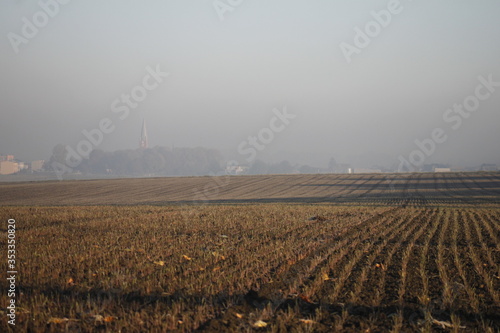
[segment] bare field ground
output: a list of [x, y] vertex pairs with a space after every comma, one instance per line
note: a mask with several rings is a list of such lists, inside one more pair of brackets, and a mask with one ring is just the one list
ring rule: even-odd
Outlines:
[[[500, 180], [498, 172], [473, 174], [435, 174], [387, 175], [319, 175], [232, 177], [223, 181], [204, 178], [142, 179], [0, 184], [0, 218], [4, 221], [10, 218], [16, 219], [17, 258], [19, 265], [16, 327], [8, 326], [6, 314], [2, 313], [0, 331], [39, 332], [155, 332], [172, 331], [231, 332], [235, 331], [302, 332], [449, 332], [500, 332]], [[0, 261], [0, 270], [7, 272], [7, 259]], [[1, 292], [0, 303], [8, 304], [7, 294]], [[7, 291], [7, 280], [1, 279], [0, 288]], [[5, 250], [7, 237], [1, 236], [1, 245]], [[3, 222], [2, 235], [8, 234]]]
[[298, 203], [331, 203], [346, 204], [391, 205], [408, 204], [430, 206], [456, 206], [486, 204], [500, 206], [500, 172], [485, 172], [483, 173], [425, 173], [403, 174], [352, 174], [284, 175], [254, 176], [197, 177], [125, 179], [33, 182], [22, 183], [0, 183], [0, 205], [138, 205], [192, 204], [209, 203], [250, 203], [273, 202]]

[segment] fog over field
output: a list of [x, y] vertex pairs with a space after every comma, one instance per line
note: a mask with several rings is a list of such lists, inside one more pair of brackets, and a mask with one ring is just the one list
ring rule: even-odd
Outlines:
[[425, 163], [443, 163], [465, 167], [491, 163], [500, 164], [500, 2], [496, 0], [390, 1], [207, 0], [201, 1], [170, 0], [134, 1], [82, 1], [43, 0], [38, 1], [3, 1], [0, 5], [0, 155], [11, 154], [22, 160], [48, 159], [57, 143], [74, 147], [87, 138], [81, 131], [100, 131], [92, 148], [108, 151], [138, 148], [143, 118], [147, 124], [149, 147], [206, 147], [220, 150], [226, 158], [247, 164], [256, 158], [276, 163], [282, 160], [324, 167], [332, 156], [339, 162], [361, 167], [397, 165], [400, 155], [408, 160], [416, 149], [425, 152]]

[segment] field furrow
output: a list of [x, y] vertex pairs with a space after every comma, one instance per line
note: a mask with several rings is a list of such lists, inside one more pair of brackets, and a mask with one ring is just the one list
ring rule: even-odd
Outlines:
[[469, 257], [473, 263], [476, 275], [482, 278], [481, 280], [477, 279], [474, 280], [473, 287], [476, 291], [480, 293], [479, 295], [483, 300], [483, 302], [489, 302], [493, 301], [496, 306], [500, 306], [499, 284], [494, 280], [498, 280], [488, 273], [490, 272], [486, 268], [488, 265], [481, 250], [484, 245], [481, 239], [479, 238], [477, 233], [471, 233], [471, 224], [477, 227], [477, 220], [473, 217], [468, 212], [464, 212], [461, 216], [466, 237], [467, 244], [469, 251]]
[[[16, 282], [17, 330], [32, 332], [126, 332], [170, 331], [177, 332], [334, 332], [498, 332], [500, 327], [500, 177], [492, 173], [406, 173], [394, 174], [234, 176], [111, 180], [0, 184], [0, 219], [15, 219], [19, 276]], [[7, 325], [5, 305], [0, 320], [0, 332], [15, 332]], [[6, 304], [9, 300], [5, 292], [0, 294], [0, 304]], [[0, 279], [0, 290], [9, 290], [8, 282]], [[7, 248], [8, 237], [1, 237], [0, 247]], [[7, 271], [7, 263], [0, 260], [0, 270]]]
[[[425, 211], [418, 211], [405, 218], [404, 228], [400, 228], [390, 235], [386, 236], [380, 247], [372, 251], [368, 259], [361, 272], [361, 278], [356, 287], [350, 299], [350, 303], [359, 303], [375, 307], [380, 305], [382, 300], [385, 296], [386, 278], [388, 269], [393, 265], [392, 259], [396, 251], [400, 251], [401, 244], [406, 241], [415, 230], [419, 228], [423, 228], [422, 224], [418, 223], [422, 217], [427, 215]], [[361, 292], [365, 297], [361, 297]], [[365, 283], [369, 281], [369, 285]]]

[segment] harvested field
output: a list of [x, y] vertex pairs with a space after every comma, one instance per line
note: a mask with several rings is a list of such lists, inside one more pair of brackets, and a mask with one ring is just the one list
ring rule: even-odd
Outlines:
[[[161, 179], [1, 184], [1, 220], [16, 219], [19, 271], [16, 330], [37, 332], [82, 331], [144, 332], [148, 331], [209, 332], [258, 331], [281, 332], [295, 331], [396, 332], [496, 332], [500, 330], [500, 180], [498, 174], [408, 174], [388, 184], [382, 175], [336, 175], [235, 177], [220, 185], [220, 191], [193, 203], [193, 192], [214, 180], [210, 178]], [[0, 322], [0, 331], [12, 330], [4, 313]], [[8, 295], [1, 293], [0, 302], [6, 304]], [[7, 272], [7, 262], [2, 260], [0, 269]], [[0, 288], [8, 289], [6, 280], [1, 280]], [[7, 239], [3, 237], [1, 243], [5, 249]]]
[[456, 207], [482, 205], [486, 204], [500, 207], [500, 172], [484, 172], [482, 173], [425, 173], [403, 174], [351, 174], [285, 175], [253, 176], [200, 177], [122, 179], [104, 180], [29, 182], [31, 183], [0, 183], [0, 205], [133, 205], [200, 204], [225, 203], [229, 204], [248, 203], [327, 203], [347, 205], [400, 205], [404, 204], [430, 206], [452, 206]]

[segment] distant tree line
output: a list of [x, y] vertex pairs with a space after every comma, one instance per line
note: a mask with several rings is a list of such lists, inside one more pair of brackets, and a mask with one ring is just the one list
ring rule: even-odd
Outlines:
[[[199, 148], [177, 148], [155, 147], [153, 148], [129, 150], [120, 150], [112, 152], [108, 152], [98, 149], [93, 150], [90, 154], [87, 159], [83, 159], [77, 166], [73, 168], [73, 171], [88, 174], [103, 174], [126, 175], [141, 176], [146, 175], [169, 176], [196, 176], [216, 174], [220, 173], [224, 171], [224, 160], [219, 150], [197, 147]], [[48, 165], [52, 165], [53, 161], [63, 164], [66, 162], [66, 149], [64, 145], [57, 145], [54, 149]]]
[[287, 174], [298, 173], [307, 174], [326, 173], [329, 171], [327, 169], [314, 167], [307, 165], [293, 165], [288, 161], [285, 160], [277, 163], [267, 163], [261, 160], [257, 159], [251, 165], [248, 169], [246, 173], [251, 175], [268, 174]]
[[[67, 163], [68, 152], [65, 145], [60, 144], [55, 146], [49, 161], [45, 165], [46, 170], [49, 171], [54, 162], [71, 167], [72, 171], [90, 175], [147, 176], [195, 176], [233, 174], [227, 168], [226, 162], [219, 150], [200, 147], [194, 148], [178, 148], [158, 147], [143, 149], [133, 149], [108, 152], [98, 149], [93, 150], [86, 159], [82, 159], [75, 167]], [[306, 165], [293, 165], [287, 160], [276, 163], [268, 163], [258, 159], [254, 161], [249, 165], [243, 167], [243, 171], [236, 174], [257, 175], [261, 174], [326, 173], [336, 171], [337, 165], [333, 157], [327, 168], [319, 168]]]

